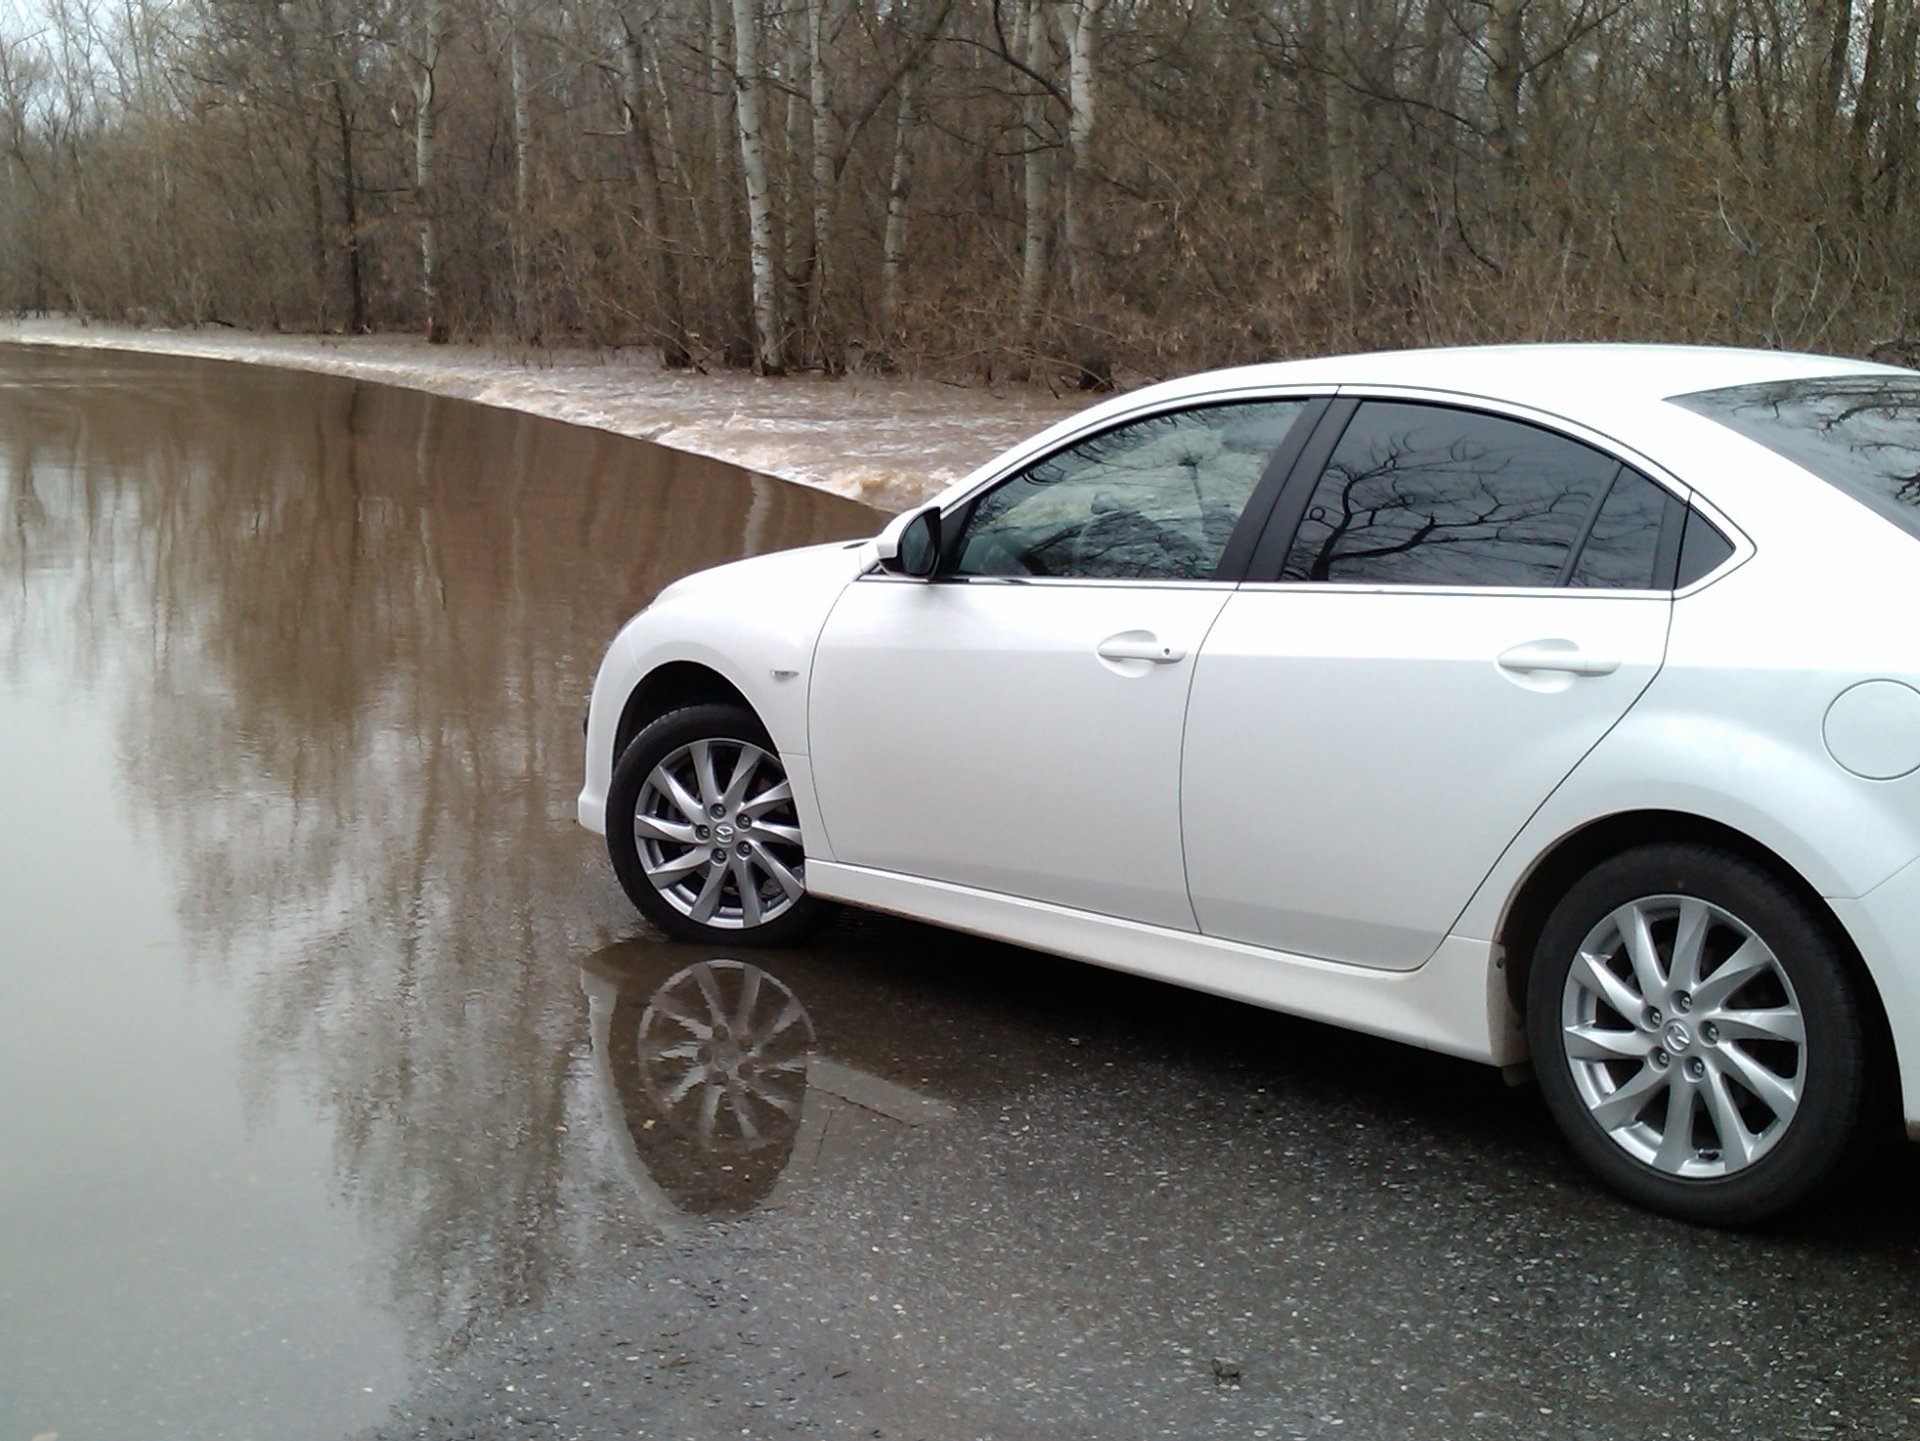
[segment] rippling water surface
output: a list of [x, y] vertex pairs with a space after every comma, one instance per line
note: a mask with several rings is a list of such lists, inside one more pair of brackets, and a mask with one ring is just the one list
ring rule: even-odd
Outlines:
[[[602, 989], [580, 965], [636, 929], [593, 841], [572, 824], [581, 707], [602, 647], [622, 619], [676, 575], [741, 554], [873, 531], [878, 517], [856, 506], [647, 445], [493, 409], [332, 379], [212, 363], [0, 347], [0, 1431], [9, 1437], [330, 1437], [372, 1421], [478, 1317], [529, 1303], [636, 1203], [618, 1157], [567, 1139], [602, 1104], [589, 1013]], [[604, 1188], [620, 1205], [569, 1204]]]

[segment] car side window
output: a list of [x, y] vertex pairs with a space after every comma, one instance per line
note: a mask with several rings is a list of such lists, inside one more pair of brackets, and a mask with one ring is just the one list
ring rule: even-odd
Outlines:
[[1226, 546], [1276, 448], [1308, 408], [1305, 399], [1219, 404], [1158, 415], [1115, 428], [1048, 456], [998, 485], [974, 505], [957, 544], [955, 574], [966, 576], [1020, 576], [1157, 580], [1211, 580]]
[[[1620, 462], [1570, 438], [1515, 420], [1436, 405], [1373, 401], [1361, 406], [1333, 452], [1310, 499], [1283, 568], [1284, 580], [1433, 586], [1552, 587], [1565, 583], [1570, 562], [1602, 518], [1595, 513], [1623, 471]], [[1614, 530], [1631, 531], [1642, 494], [1629, 485], [1617, 512], [1605, 520], [1612, 550], [1622, 549]], [[1584, 584], [1620, 584], [1597, 576]]]
[[1696, 509], [1688, 509], [1675, 582], [1677, 588], [1683, 588], [1706, 576], [1726, 562], [1734, 553], [1733, 544]]
[[1672, 501], [1667, 492], [1634, 471], [1621, 467], [1599, 508], [1565, 581], [1570, 587], [1646, 589], [1655, 588], [1663, 520]]

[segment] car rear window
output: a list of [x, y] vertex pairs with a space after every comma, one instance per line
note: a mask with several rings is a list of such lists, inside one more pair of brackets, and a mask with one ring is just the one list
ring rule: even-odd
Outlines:
[[1776, 381], [1670, 397], [1672, 402], [1725, 426], [1779, 454], [1847, 493], [1920, 538], [1920, 375], [1847, 375]]

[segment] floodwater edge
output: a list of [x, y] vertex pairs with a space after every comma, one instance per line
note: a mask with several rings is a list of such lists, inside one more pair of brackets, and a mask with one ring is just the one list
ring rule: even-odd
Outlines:
[[672, 372], [659, 367], [648, 352], [510, 347], [477, 343], [440, 347], [405, 335], [348, 336], [138, 328], [54, 318], [0, 320], [0, 344], [119, 351], [272, 366], [396, 386], [523, 412], [640, 439], [889, 510], [902, 510], [934, 496], [1007, 447], [1082, 407], [1081, 398], [1057, 397], [1038, 387], [983, 388], [875, 375], [758, 377], [734, 372]]

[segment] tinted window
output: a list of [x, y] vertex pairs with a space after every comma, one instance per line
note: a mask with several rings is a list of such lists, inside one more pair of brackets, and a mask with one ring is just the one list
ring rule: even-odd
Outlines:
[[1654, 587], [1662, 523], [1669, 503], [1669, 494], [1638, 474], [1622, 467], [1606, 496], [1566, 581], [1572, 587], [1649, 589]]
[[1714, 526], [1695, 511], [1689, 509], [1680, 553], [1676, 586], [1682, 588], [1707, 575], [1731, 557], [1734, 548], [1729, 540]]
[[1341, 438], [1310, 500], [1283, 571], [1284, 579], [1451, 586], [1558, 586], [1592, 513], [1620, 469], [1618, 462], [1569, 439], [1517, 421], [1436, 406], [1376, 402], [1362, 406]]
[[975, 505], [959, 542], [958, 574], [1190, 580], [1210, 579], [1270, 457], [1309, 403], [1277, 400], [1205, 407], [1136, 421], [1049, 456], [995, 488]]
[[1856, 375], [1772, 382], [1672, 397], [1672, 402], [1720, 423], [1763, 445], [1849, 493], [1915, 535], [1920, 537], [1920, 375]]

